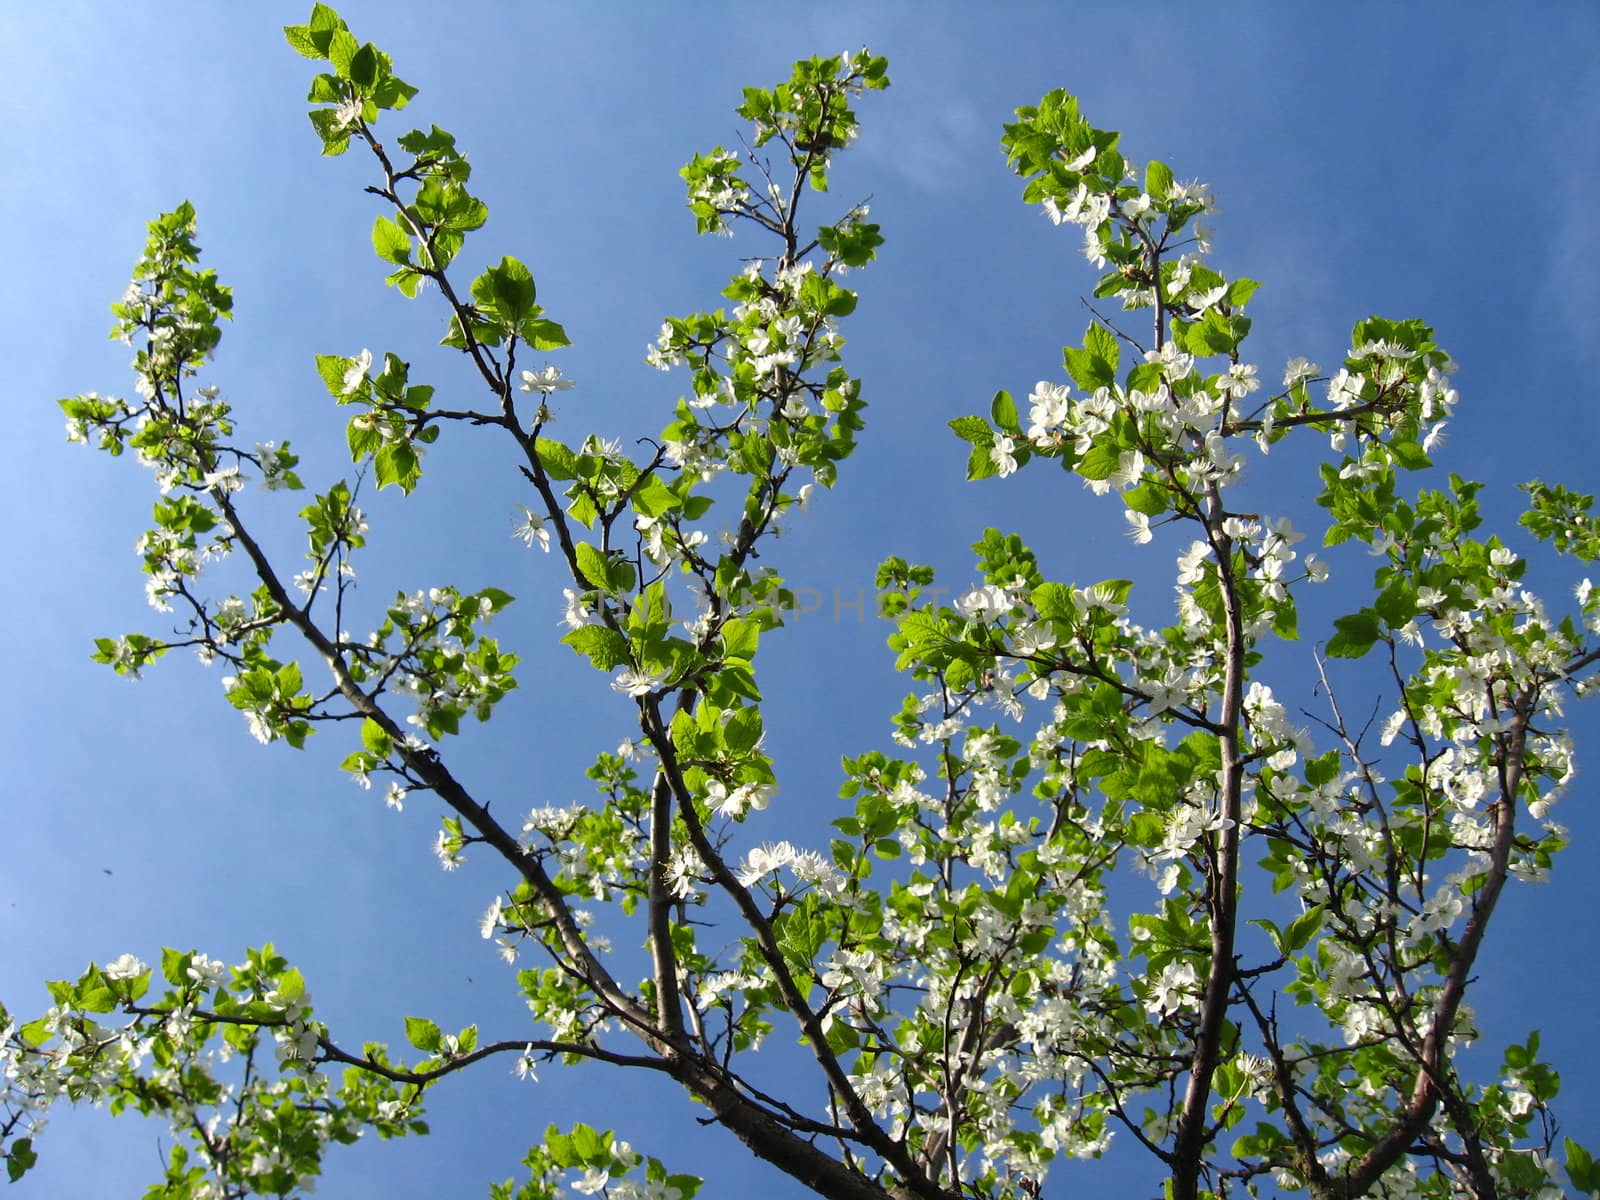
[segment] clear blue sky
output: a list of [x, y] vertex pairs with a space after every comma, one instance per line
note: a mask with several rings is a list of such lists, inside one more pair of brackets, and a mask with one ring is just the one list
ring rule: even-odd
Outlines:
[[[1119, 512], [1051, 474], [968, 488], [947, 419], [1060, 372], [1060, 345], [1081, 335], [1090, 276], [1072, 235], [1023, 207], [996, 144], [1009, 110], [1065, 85], [1138, 161], [1158, 157], [1216, 188], [1218, 265], [1261, 280], [1252, 353], [1270, 379], [1290, 354], [1335, 361], [1354, 321], [1371, 313], [1428, 319], [1459, 362], [1462, 403], [1443, 464], [1492, 483], [1491, 514], [1512, 513], [1515, 482], [1537, 475], [1594, 489], [1600, 415], [1589, 393], [1600, 362], [1600, 11], [1591, 5], [953, 4], [794, 5], [476, 4], [454, 10], [411, 1], [342, 6], [357, 36], [377, 42], [421, 93], [406, 116], [456, 133], [492, 216], [462, 267], [512, 252], [533, 267], [543, 302], [576, 342], [559, 360], [579, 385], [560, 410], [563, 433], [654, 434], [684, 383], [642, 365], [662, 316], [714, 305], [741, 245], [694, 238], [675, 170], [693, 151], [732, 140], [740, 86], [776, 82], [796, 56], [868, 45], [891, 58], [892, 90], [861, 102], [864, 134], [835, 179], [839, 199], [868, 196], [889, 241], [847, 328], [849, 365], [863, 378], [870, 428], [842, 483], [783, 544], [789, 578], [822, 594], [824, 608], [763, 648], [768, 721], [784, 782], [772, 829], [812, 829], [835, 813], [838, 755], [884, 745], [901, 694], [879, 626], [847, 607], [887, 553], [942, 564], [949, 584], [970, 582], [967, 545], [990, 523], [1034, 539], [1055, 578], [1161, 577], [1171, 558], [1127, 545]], [[313, 487], [347, 470], [339, 428], [310, 356], [393, 348], [446, 394], [471, 383], [437, 341], [440, 312], [386, 290], [366, 239], [374, 211], [361, 156], [321, 160], [301, 102], [313, 70], [281, 40], [310, 4], [61, 5], [0, 7], [0, 84], [8, 182], [0, 197], [11, 283], [0, 293], [11, 380], [0, 498], [7, 516], [9, 685], [0, 696], [8, 766], [0, 806], [8, 855], [0, 883], [0, 996], [19, 1013], [44, 1008], [42, 982], [131, 950], [149, 960], [171, 943], [230, 960], [270, 938], [304, 970], [323, 1017], [343, 1041], [402, 1040], [403, 1013], [513, 1038], [525, 1027], [511, 978], [476, 934], [476, 919], [502, 882], [483, 855], [446, 877], [429, 854], [436, 815], [421, 801], [397, 816], [336, 772], [338, 732], [303, 754], [254, 744], [211, 673], [176, 656], [134, 685], [87, 661], [91, 636], [155, 627], [132, 550], [152, 500], [144, 472], [64, 444], [56, 398], [81, 391], [130, 392], [125, 350], [105, 335], [148, 219], [188, 197], [197, 205], [201, 244], [238, 302], [214, 372], [251, 438], [292, 438]], [[525, 656], [521, 689], [492, 724], [446, 748], [473, 785], [512, 808], [584, 795], [583, 767], [628, 732], [626, 704], [556, 641], [558, 566], [507, 538], [519, 482], [508, 459], [478, 439], [446, 437], [412, 501], [369, 500], [375, 533], [363, 577], [377, 593], [449, 582], [519, 595], [500, 632]], [[699, 1131], [683, 1098], [593, 1066], [517, 1086], [495, 1062], [432, 1093], [433, 1138], [334, 1151], [321, 1192], [330, 1197], [480, 1195], [549, 1120], [588, 1119], [709, 1178], [710, 1197], [774, 1182], [725, 1134]], [[1503, 913], [1475, 1002], [1494, 1043], [1538, 1026], [1566, 1085], [1560, 1112], [1574, 1133], [1600, 1129], [1600, 985], [1594, 963], [1600, 827], [1586, 773], [1559, 811], [1577, 840], [1551, 885], [1518, 891]], [[159, 1175], [156, 1125], [57, 1112], [19, 1198], [138, 1194]], [[1056, 1194], [1148, 1191], [1112, 1166], [1065, 1164], [1051, 1180]], [[1268, 502], [1302, 513], [1315, 486], [1289, 478]], [[1575, 716], [1584, 763], [1597, 743], [1593, 713]], [[1576, 578], [1559, 570], [1539, 579], [1554, 598]], [[287, 520], [277, 528], [285, 558], [301, 552]]]

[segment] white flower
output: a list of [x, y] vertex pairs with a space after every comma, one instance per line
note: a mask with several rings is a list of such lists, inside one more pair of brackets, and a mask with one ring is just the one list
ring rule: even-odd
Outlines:
[[364, 349], [351, 361], [343, 376], [340, 395], [351, 395], [365, 379], [373, 361], [370, 350]]
[[775, 785], [743, 784], [730, 791], [722, 781], [711, 780], [706, 787], [706, 804], [718, 814], [738, 818], [748, 809], [759, 811], [765, 809], [776, 790]]
[[1178, 567], [1177, 582], [1181, 585], [1199, 583], [1205, 576], [1205, 563], [1210, 553], [1210, 548], [1207, 542], [1196, 540], [1178, 558]]
[[989, 451], [990, 462], [997, 468], [998, 475], [1003, 479], [1018, 470], [1018, 464], [1014, 454], [1015, 444], [1012, 438], [1003, 434], [996, 437]]
[[521, 372], [522, 382], [519, 390], [547, 395], [560, 391], [569, 390], [575, 387], [575, 382], [562, 377], [562, 370], [554, 364], [549, 364], [539, 371], [525, 370]]
[[350, 97], [341, 102], [334, 111], [335, 118], [333, 128], [337, 130], [343, 130], [354, 124], [360, 119], [363, 108], [363, 100], [359, 97]]
[[529, 1044], [515, 1062], [513, 1070], [518, 1079], [537, 1081], [536, 1062], [532, 1045]]
[[1381, 729], [1380, 744], [1389, 747], [1403, 730], [1408, 720], [1408, 714], [1403, 708], [1391, 713]]
[[1128, 199], [1121, 204], [1120, 211], [1125, 218], [1136, 223], [1140, 223], [1149, 219], [1153, 210], [1152, 198], [1146, 192]]
[[453, 871], [457, 869], [465, 859], [452, 836], [442, 829], [438, 831], [433, 849], [435, 854], [444, 870]]
[[594, 621], [594, 615], [580, 592], [570, 588], [563, 588], [565, 607], [562, 622], [567, 628], [575, 630]]
[[1144, 358], [1146, 362], [1159, 365], [1165, 378], [1170, 381], [1180, 380], [1188, 376], [1193, 370], [1194, 356], [1180, 351], [1175, 343], [1168, 341], [1163, 343], [1159, 350], [1146, 351]]
[[1344, 410], [1360, 403], [1363, 381], [1360, 376], [1352, 375], [1347, 369], [1341, 368], [1328, 384], [1328, 400], [1333, 409]]
[[962, 616], [971, 619], [985, 619], [1006, 614], [1014, 605], [1014, 600], [1004, 589], [991, 585], [975, 585], [955, 600], [953, 606]]
[[1192, 263], [1188, 258], [1180, 259], [1166, 282], [1166, 288], [1169, 298], [1176, 299], [1188, 287], [1192, 277]]
[[497, 895], [479, 920], [480, 937], [487, 940], [493, 937], [498, 928], [504, 908], [503, 898]]
[[1145, 1006], [1152, 1014], [1169, 1015], [1178, 1012], [1191, 1001], [1186, 991], [1198, 981], [1196, 968], [1191, 962], [1169, 963], [1146, 997]]
[[751, 850], [737, 869], [737, 877], [742, 886], [749, 887], [768, 874], [778, 870], [794, 861], [797, 856], [795, 848], [787, 840], [776, 843], [769, 843]]
[[188, 977], [206, 987], [219, 983], [225, 970], [224, 964], [203, 954], [197, 953], [192, 956], [186, 971]]
[[1030, 397], [1030, 423], [1027, 433], [1028, 439], [1036, 444], [1047, 443], [1057, 429], [1067, 421], [1071, 406], [1069, 390], [1066, 385], [1053, 385], [1046, 381], [1038, 381]]
[[1417, 357], [1419, 351], [1411, 350], [1398, 343], [1381, 339], [1364, 343], [1352, 349], [1352, 357], [1359, 358], [1371, 356], [1402, 360], [1407, 360]]
[[530, 548], [537, 542], [542, 550], [548, 553], [550, 542], [550, 535], [543, 518], [525, 506], [518, 505], [522, 515], [520, 521], [515, 518], [511, 536]]
[[649, 673], [630, 667], [621, 671], [611, 684], [613, 689], [636, 699], [651, 693], [665, 681], [665, 673]]
[[148, 969], [146, 964], [130, 953], [124, 953], [116, 959], [105, 965], [102, 972], [107, 979], [114, 980], [131, 979], [136, 977]]
[[708, 808], [720, 815], [738, 816], [742, 808], [741, 799], [736, 791], [730, 791], [722, 781], [714, 779], [707, 782], [705, 800]]
[[1047, 623], [1030, 622], [1013, 629], [1013, 640], [1012, 653], [1021, 658], [1043, 653], [1056, 646], [1055, 634]]
[[1136, 449], [1121, 451], [1117, 468], [1103, 482], [1111, 487], [1124, 488], [1131, 487], [1142, 479], [1145, 468], [1145, 461], [1141, 452]]
[[225, 492], [236, 492], [243, 489], [244, 482], [238, 465], [229, 465], [205, 474], [202, 481], [205, 487]]
[[1094, 228], [1085, 228], [1085, 243], [1083, 249], [1084, 256], [1089, 263], [1098, 269], [1104, 268], [1107, 261], [1103, 245]]
[[1257, 376], [1257, 367], [1253, 364], [1237, 363], [1230, 365], [1226, 374], [1219, 383], [1219, 389], [1234, 398], [1240, 398], [1256, 390], [1261, 386]]
[[1290, 359], [1286, 365], [1283, 383], [1285, 387], [1291, 387], [1296, 383], [1320, 375], [1322, 368], [1317, 364], [1303, 357], [1296, 356]]

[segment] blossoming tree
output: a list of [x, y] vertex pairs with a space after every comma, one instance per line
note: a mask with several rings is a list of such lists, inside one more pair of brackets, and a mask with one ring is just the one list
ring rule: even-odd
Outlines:
[[[1119, 1136], [1145, 1155], [1171, 1196], [1512, 1197], [1600, 1194], [1600, 1167], [1556, 1123], [1557, 1076], [1531, 1037], [1492, 1035], [1500, 1068], [1468, 1072], [1457, 1054], [1480, 1035], [1466, 993], [1504, 889], [1543, 877], [1566, 840], [1548, 812], [1574, 770], [1561, 704], [1589, 687], [1600, 652], [1600, 599], [1583, 583], [1573, 612], [1553, 612], [1522, 584], [1526, 564], [1479, 525], [1475, 482], [1411, 489], [1455, 403], [1450, 360], [1421, 321], [1364, 320], [1332, 373], [1299, 358], [1271, 389], [1244, 353], [1254, 284], [1207, 265], [1209, 191], [1153, 161], [1140, 172], [1062, 91], [1018, 111], [1003, 140], [1028, 202], [1083, 232], [1101, 306], [1058, 380], [954, 422], [975, 480], [1058, 466], [1122, 505], [1136, 542], [1176, 547], [1176, 621], [1154, 628], [1132, 619], [1129, 582], [1059, 583], [1020, 538], [988, 529], [975, 547], [982, 583], [943, 605], [928, 568], [889, 558], [876, 581], [910, 694], [893, 720], [895, 749], [846, 757], [842, 809], [824, 851], [758, 837], [775, 788], [755, 659], [795, 605], [770, 540], [850, 458], [865, 407], [837, 331], [858, 302], [843, 277], [872, 262], [881, 234], [859, 205], [820, 225], [802, 220], [857, 128], [853, 99], [887, 84], [885, 60], [866, 53], [800, 61], [786, 83], [744, 93], [747, 144], [695, 157], [682, 171], [701, 233], [750, 232], [760, 246], [723, 292], [730, 307], [666, 320], [648, 360], [689, 380], [665, 429], [635, 453], [594, 436], [570, 445], [546, 433], [563, 372], [521, 365], [568, 342], [515, 257], [463, 282], [451, 265], [488, 216], [453, 137], [438, 127], [377, 134], [416, 92], [321, 4], [288, 41], [323, 66], [309, 93], [324, 154], [370, 153], [380, 213], [371, 240], [400, 292], [440, 306], [478, 403], [444, 409], [398, 354], [317, 357], [358, 470], [303, 506], [309, 567], [273, 559], [246, 489], [301, 490], [289, 444], [245, 444], [218, 386], [200, 382], [232, 299], [200, 258], [188, 205], [154, 220], [114, 330], [133, 347], [137, 397], [65, 399], [69, 436], [152, 467], [161, 494], [140, 546], [151, 605], [180, 622], [169, 632], [100, 639], [96, 658], [127, 675], [182, 647], [225, 669], [227, 696], [257, 739], [299, 745], [322, 726], [353, 741], [344, 769], [397, 805], [429, 798], [445, 810], [435, 849], [447, 869], [475, 846], [502, 862], [506, 884], [481, 921], [517, 973], [530, 1024], [494, 1042], [402, 1012], [409, 1049], [350, 1045], [314, 1015], [303, 977], [268, 945], [235, 963], [173, 948], [149, 965], [131, 953], [49, 986], [53, 1005], [36, 1019], [0, 1010], [0, 1142], [13, 1181], [32, 1167], [41, 1114], [61, 1099], [168, 1117], [178, 1138], [155, 1196], [224, 1197], [309, 1191], [329, 1143], [425, 1132], [422, 1103], [433, 1084], [496, 1058], [519, 1071], [583, 1058], [663, 1075], [773, 1168], [834, 1200], [1035, 1197]], [[486, 631], [507, 592], [403, 589], [375, 612], [351, 589], [367, 526], [355, 499], [360, 478], [412, 492], [428, 446], [445, 432], [510, 439], [521, 463], [519, 539], [565, 569], [565, 643], [603, 674], [638, 734], [591, 768], [601, 798], [518, 815], [464, 783], [446, 748], [467, 715], [486, 721], [514, 685], [518, 658]], [[1297, 596], [1330, 574], [1284, 517], [1245, 509], [1238, 484], [1283, 440], [1319, 441], [1325, 543], [1366, 542], [1378, 564], [1364, 602], [1317, 635], [1325, 712], [1298, 725], [1267, 681], [1271, 644], [1298, 637]], [[581, 1124], [549, 1130], [496, 1200], [582, 1192], [687, 1200], [700, 1182]], [[1595, 561], [1600, 533], [1588, 496], [1534, 482], [1523, 523], [1556, 554]], [[809, 1063], [776, 1095], [750, 1056], [780, 1026], [799, 1038]], [[1367, 659], [1359, 687], [1384, 691], [1382, 724], [1371, 730], [1340, 705], [1335, 659]], [[241, 560], [255, 582], [244, 596], [207, 587], [206, 567]]]

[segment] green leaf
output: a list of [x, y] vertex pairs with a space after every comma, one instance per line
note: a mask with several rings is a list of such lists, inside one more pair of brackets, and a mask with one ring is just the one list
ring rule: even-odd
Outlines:
[[297, 1004], [305, 998], [307, 991], [302, 973], [297, 968], [289, 967], [278, 976], [276, 990], [280, 999], [291, 1004]]
[[361, 729], [362, 743], [368, 751], [381, 758], [386, 758], [392, 748], [392, 740], [389, 734], [375, 721], [369, 717], [364, 719]]
[[497, 613], [509, 606], [515, 600], [512, 595], [499, 588], [490, 587], [481, 590], [475, 595], [475, 600], [488, 600], [492, 612]]
[[572, 1128], [571, 1135], [573, 1149], [581, 1163], [587, 1166], [601, 1168], [609, 1167], [613, 1157], [611, 1149], [613, 1139], [609, 1132], [602, 1134], [586, 1124], [579, 1123]]
[[540, 436], [536, 442], [536, 451], [546, 474], [552, 479], [559, 481], [567, 481], [576, 477], [577, 467], [576, 457], [569, 447], [558, 441]]
[[1589, 1151], [1570, 1137], [1566, 1137], [1564, 1144], [1566, 1155], [1566, 1170], [1573, 1185], [1581, 1192], [1589, 1195], [1600, 1191], [1600, 1166]]
[[1019, 421], [1017, 408], [1009, 391], [1001, 390], [996, 393], [991, 404], [991, 413], [996, 426], [1007, 433], [1020, 437], [1022, 431]]
[[756, 652], [759, 636], [759, 628], [753, 620], [735, 619], [727, 622], [722, 629], [722, 635], [725, 657], [741, 659], [748, 661], [752, 660]]
[[280, 697], [287, 698], [295, 696], [301, 689], [303, 680], [301, 671], [297, 662], [292, 661], [277, 669], [275, 681], [277, 693]]
[[604, 625], [585, 625], [564, 635], [561, 640], [580, 654], [588, 657], [597, 669], [608, 671], [629, 661], [630, 655], [628, 642], [621, 633]]
[[647, 516], [655, 517], [679, 507], [680, 502], [678, 496], [655, 476], [651, 476], [646, 482], [635, 490], [632, 496], [632, 503], [635, 510]]
[[284, 32], [289, 44], [299, 53], [308, 58], [325, 59], [329, 57], [329, 48], [334, 32], [345, 29], [345, 23], [333, 9], [318, 2], [313, 8], [308, 24], [303, 26], [285, 26]]
[[1076, 607], [1072, 598], [1071, 589], [1061, 583], [1047, 582], [1040, 585], [1034, 589], [1031, 598], [1033, 605], [1040, 616], [1047, 619], [1069, 621], [1075, 619]]
[[317, 354], [315, 360], [319, 375], [332, 396], [343, 401], [344, 397], [344, 376], [352, 361], [342, 356]]
[[354, 418], [347, 425], [347, 441], [352, 463], [359, 463], [379, 449], [382, 443], [382, 436], [372, 422]]
[[763, 724], [760, 710], [753, 708], [742, 708], [732, 711], [723, 730], [725, 742], [729, 750], [735, 754], [744, 754], [754, 749], [759, 742], [763, 733]]
[[1246, 305], [1261, 285], [1257, 280], [1242, 278], [1233, 281], [1229, 284], [1226, 298], [1226, 302], [1231, 308], [1238, 309]]
[[324, 72], [314, 78], [306, 100], [313, 104], [324, 104], [343, 105], [351, 96], [352, 89], [349, 83], [332, 73]]
[[826, 925], [803, 910], [797, 910], [784, 914], [778, 921], [775, 931], [781, 951], [793, 968], [803, 971], [810, 966], [826, 938]]
[[1334, 619], [1337, 632], [1328, 642], [1324, 650], [1330, 657], [1359, 658], [1367, 653], [1380, 636], [1381, 631], [1379, 614], [1373, 609], [1364, 609], [1359, 612]]
[[376, 49], [370, 42], [361, 47], [352, 57], [349, 66], [349, 76], [352, 82], [364, 92], [372, 88], [377, 79], [378, 65], [378, 57]]
[[406, 1036], [410, 1044], [417, 1049], [430, 1054], [437, 1052], [441, 1044], [441, 1032], [439, 1026], [431, 1020], [408, 1015], [405, 1019]]
[[1068, 373], [1079, 388], [1091, 393], [1101, 387], [1110, 387], [1115, 381], [1115, 373], [1113, 365], [1087, 349], [1064, 347], [1063, 352], [1064, 365]]
[[169, 947], [164, 947], [162, 953], [162, 974], [165, 981], [175, 987], [184, 987], [189, 981], [185, 970], [191, 960], [191, 954]]
[[375, 252], [382, 260], [399, 265], [409, 265], [411, 244], [410, 238], [399, 223], [382, 214], [376, 218], [372, 233], [372, 241]]
[[308, 116], [323, 144], [323, 156], [339, 156], [347, 151], [351, 135], [347, 127], [340, 127], [338, 113], [333, 109], [318, 109], [310, 112]]
[[1320, 929], [1326, 916], [1325, 905], [1316, 905], [1295, 919], [1283, 930], [1280, 948], [1283, 953], [1290, 954], [1305, 948]]
[[972, 415], [954, 418], [948, 423], [958, 437], [986, 451], [994, 442], [994, 433], [989, 423], [979, 416]]
[[36, 1165], [37, 1157], [32, 1148], [31, 1138], [23, 1137], [13, 1141], [6, 1155], [7, 1173], [9, 1182], [16, 1182], [30, 1169]]
[[715, 674], [708, 688], [708, 698], [723, 706], [729, 706], [736, 698], [759, 704], [762, 698], [751, 671], [741, 664], [743, 660], [726, 660], [723, 668]]
[[284, 26], [283, 30], [288, 44], [298, 53], [307, 58], [319, 60], [326, 58], [325, 49], [318, 47], [307, 26]]
[[1136, 390], [1149, 395], [1154, 394], [1162, 385], [1161, 367], [1159, 363], [1140, 363], [1130, 368], [1126, 382], [1126, 388], [1130, 391]]
[[569, 346], [571, 343], [562, 326], [554, 321], [543, 317], [523, 320], [517, 327], [517, 331], [522, 340], [532, 348], [539, 351], [550, 351]]
[[395, 110], [403, 109], [417, 93], [417, 88], [391, 75], [379, 79], [376, 86], [371, 93], [371, 99], [379, 108]]
[[1101, 480], [1109, 478], [1120, 466], [1121, 452], [1114, 439], [1108, 436], [1102, 436], [1078, 462], [1075, 469], [1080, 476], [1087, 480]]
[[998, 475], [998, 466], [992, 461], [989, 446], [975, 445], [969, 456], [966, 475], [967, 481], [975, 481]]
[[1408, 440], [1397, 440], [1390, 443], [1390, 450], [1396, 463], [1405, 470], [1417, 470], [1429, 468], [1432, 464], [1430, 459], [1419, 443]]
[[361, 45], [343, 26], [332, 31], [328, 46], [328, 58], [340, 78], [351, 79], [351, 65]]
[[1167, 199], [1174, 183], [1174, 177], [1170, 168], [1160, 161], [1152, 160], [1147, 166], [1144, 183], [1144, 192], [1157, 201], [1163, 201]]
[[581, 573], [590, 585], [597, 588], [608, 590], [612, 587], [609, 559], [602, 551], [588, 543], [578, 543], [575, 548], [577, 564]]
[[1200, 320], [1187, 326], [1184, 339], [1186, 350], [1200, 356], [1221, 355], [1233, 352], [1248, 333], [1251, 326], [1251, 319], [1241, 316], [1226, 316], [1218, 309], [1214, 308], [1207, 311]]
[[1159, 516], [1166, 512], [1168, 507], [1168, 493], [1160, 486], [1147, 481], [1122, 493], [1122, 500], [1126, 506], [1136, 512], [1152, 517]]
[[1273, 601], [1274, 613], [1272, 624], [1273, 632], [1283, 640], [1293, 641], [1298, 639], [1298, 631], [1297, 608], [1292, 595], [1286, 593], [1281, 599]]
[[568, 508], [569, 514], [580, 524], [587, 528], [592, 528], [593, 523], [598, 514], [598, 509], [588, 492], [584, 491], [579, 493], [572, 501]]
[[515, 326], [533, 314], [536, 288], [531, 272], [521, 262], [510, 256], [504, 256], [498, 265], [489, 268], [472, 283], [471, 290], [473, 297], [481, 307], [492, 312], [509, 326]]
[[1275, 922], [1267, 918], [1251, 919], [1246, 923], [1262, 929], [1267, 933], [1275, 948], [1281, 953], [1283, 952], [1283, 935], [1282, 931]]
[[578, 1164], [578, 1159], [573, 1147], [573, 1140], [570, 1136], [559, 1131], [556, 1126], [552, 1125], [546, 1130], [545, 1141], [546, 1150], [552, 1162], [558, 1167], [569, 1168]]
[[416, 451], [408, 440], [384, 441], [374, 457], [375, 471], [379, 489], [391, 484], [397, 484], [404, 494], [408, 494], [413, 490], [421, 475], [421, 463]]
[[1097, 323], [1092, 323], [1085, 332], [1084, 348], [1096, 357], [1108, 363], [1114, 375], [1120, 361], [1120, 345], [1115, 335], [1105, 327]]
[[1380, 592], [1374, 600], [1373, 608], [1389, 628], [1398, 630], [1405, 625], [1417, 614], [1416, 593], [1407, 577], [1397, 574]]

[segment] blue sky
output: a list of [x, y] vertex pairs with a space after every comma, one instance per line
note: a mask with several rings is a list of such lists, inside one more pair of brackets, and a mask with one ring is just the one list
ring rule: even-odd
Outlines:
[[[563, 436], [655, 434], [684, 383], [642, 365], [662, 316], [714, 306], [742, 244], [695, 239], [675, 171], [694, 152], [734, 138], [740, 86], [775, 83], [795, 57], [867, 45], [891, 58], [892, 90], [862, 100], [863, 136], [835, 176], [841, 202], [868, 195], [888, 241], [846, 329], [848, 364], [863, 379], [870, 427], [840, 484], [782, 544], [787, 575], [822, 603], [764, 646], [764, 690], [784, 787], [774, 829], [813, 829], [835, 812], [838, 756], [883, 746], [901, 694], [879, 626], [850, 607], [887, 553], [939, 564], [956, 587], [971, 581], [968, 546], [989, 523], [1024, 533], [1059, 578], [1145, 577], [1159, 599], [1168, 551], [1129, 546], [1118, 510], [1044, 472], [968, 488], [947, 419], [1060, 372], [1060, 346], [1081, 336], [1091, 279], [1074, 237], [1023, 206], [996, 145], [1009, 110], [1062, 85], [1141, 162], [1155, 156], [1215, 187], [1217, 265], [1262, 281], [1251, 348], [1269, 378], [1291, 354], [1332, 362], [1361, 316], [1424, 317], [1460, 363], [1461, 404], [1443, 465], [1491, 483], [1490, 516], [1515, 514], [1514, 483], [1537, 475], [1593, 490], [1600, 421], [1588, 385], [1599, 365], [1600, 12], [1585, 3], [1539, 5], [1537, 19], [1502, 5], [1185, 6], [1080, 4], [796, 6], [474, 5], [445, 21], [434, 4], [343, 5], [354, 33], [383, 47], [421, 93], [405, 117], [451, 129], [471, 156], [491, 224], [469, 244], [464, 269], [511, 252], [533, 267], [543, 303], [575, 340], [558, 361], [579, 384], [560, 409]], [[439, 338], [440, 312], [386, 290], [366, 239], [374, 210], [360, 156], [321, 160], [301, 102], [313, 70], [277, 32], [305, 6], [172, 4], [9, 6], [0, 11], [0, 110], [9, 114], [2, 218], [13, 282], [0, 293], [12, 378], [6, 469], [0, 475], [13, 582], [4, 592], [12, 681], [0, 700], [9, 771], [0, 807], [12, 852], [0, 881], [0, 995], [17, 1012], [43, 1008], [42, 982], [130, 950], [150, 960], [171, 943], [237, 962], [244, 948], [271, 939], [299, 966], [338, 1037], [398, 1041], [406, 1012], [513, 1037], [523, 1026], [513, 983], [475, 930], [500, 881], [483, 857], [447, 877], [429, 855], [435, 815], [420, 801], [398, 816], [335, 772], [337, 732], [303, 754], [255, 745], [204, 669], [175, 657], [132, 685], [87, 661], [91, 636], [157, 626], [131, 549], [152, 501], [146, 474], [63, 443], [58, 396], [131, 390], [124, 349], [104, 337], [149, 219], [188, 197], [198, 208], [201, 246], [237, 299], [214, 372], [251, 438], [292, 438], [313, 487], [346, 471], [339, 421], [314, 373], [312, 354], [394, 349], [443, 391], [471, 386]], [[520, 598], [499, 632], [525, 656], [521, 688], [492, 725], [447, 748], [475, 785], [517, 806], [582, 796], [584, 766], [628, 732], [626, 705], [555, 640], [560, 594], [555, 561], [527, 554], [507, 537], [519, 479], [497, 446], [447, 436], [411, 501], [368, 496], [375, 534], [363, 573], [376, 594], [442, 583], [504, 587]], [[699, 1131], [681, 1097], [596, 1066], [517, 1086], [495, 1064], [432, 1095], [433, 1138], [332, 1153], [323, 1195], [472, 1195], [513, 1172], [523, 1144], [550, 1120], [589, 1119], [710, 1178], [709, 1196], [772, 1182], [729, 1137]], [[1560, 1111], [1573, 1132], [1600, 1127], [1595, 949], [1600, 829], [1585, 775], [1560, 810], [1577, 842], [1550, 885], [1516, 892], [1503, 914], [1476, 1000], [1491, 1042], [1538, 1026], [1566, 1084]], [[158, 1175], [156, 1125], [58, 1112], [18, 1197], [136, 1194]], [[1262, 474], [1263, 505], [1304, 514], [1315, 484]], [[1121, 1165], [1064, 1166], [1053, 1186], [1110, 1184]], [[286, 506], [276, 532], [285, 558], [301, 552]], [[1576, 580], [1562, 567], [1538, 577], [1553, 599]]]

